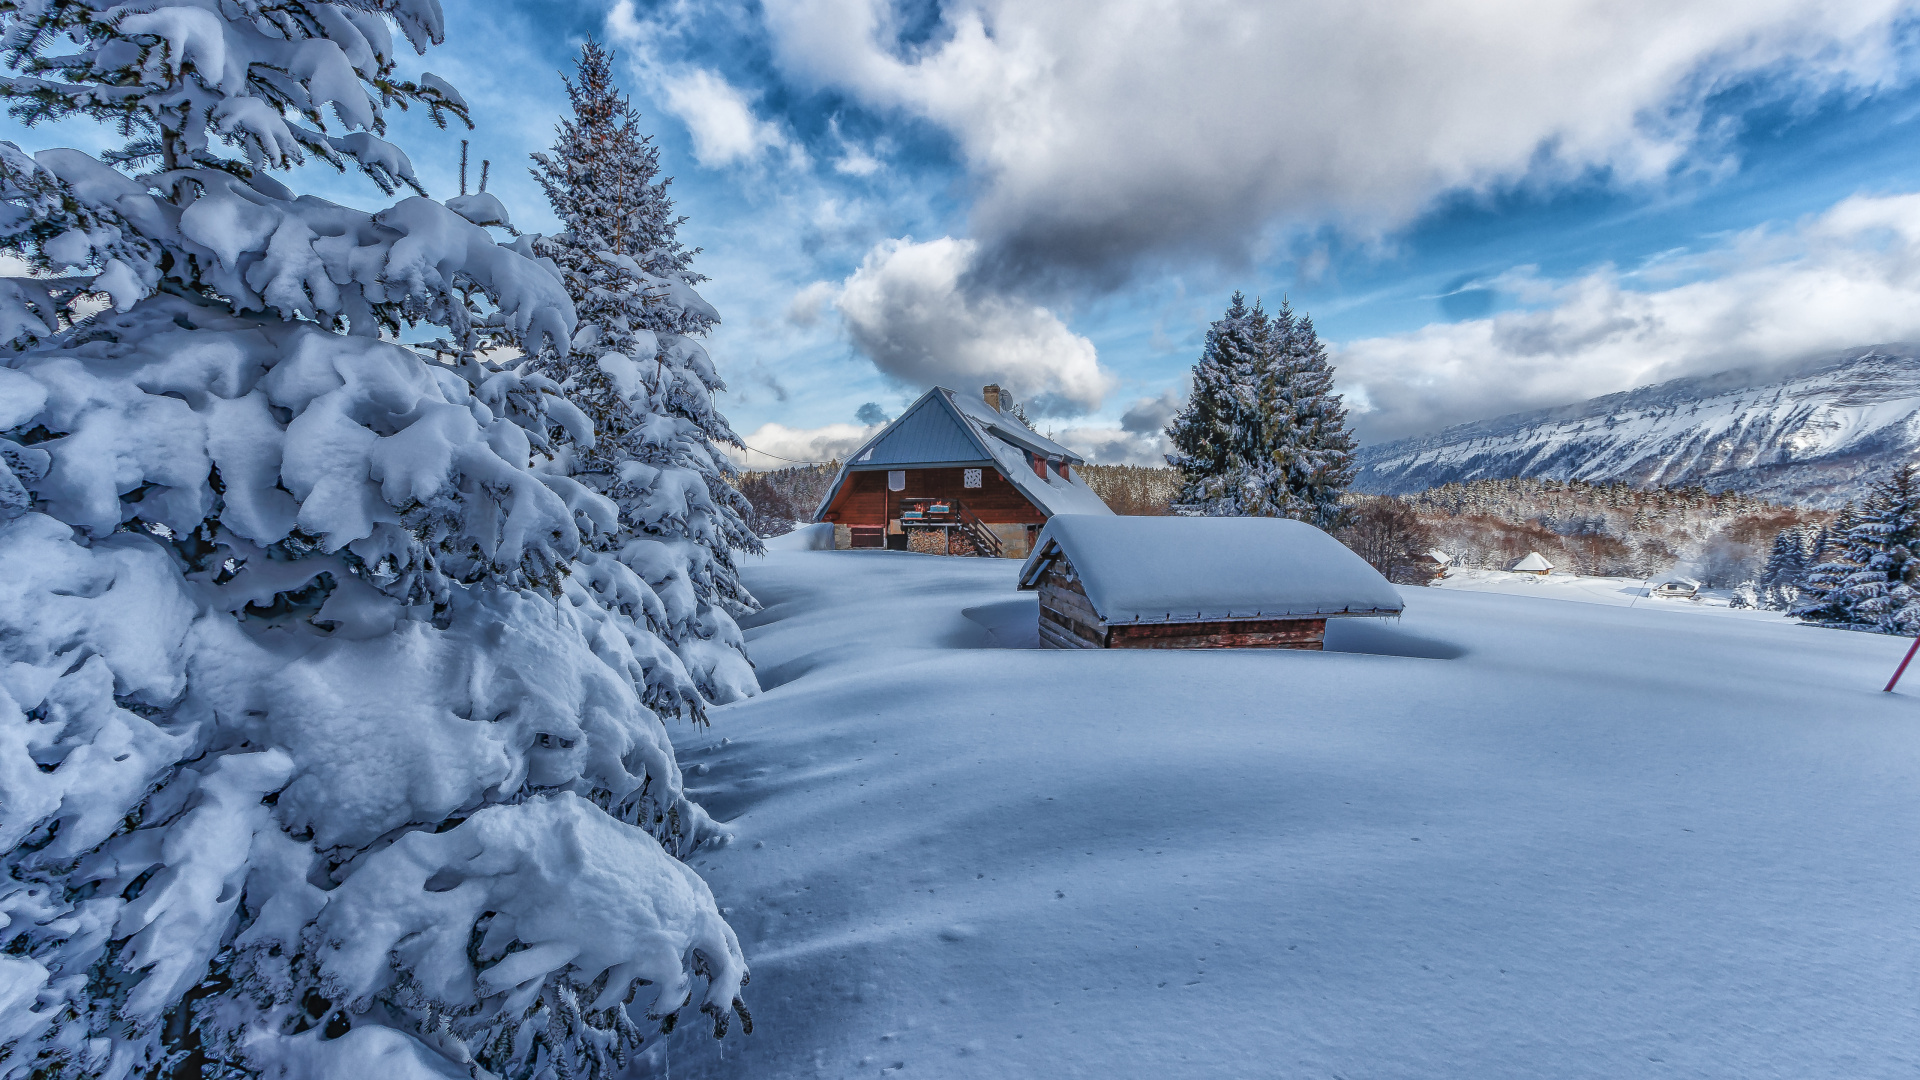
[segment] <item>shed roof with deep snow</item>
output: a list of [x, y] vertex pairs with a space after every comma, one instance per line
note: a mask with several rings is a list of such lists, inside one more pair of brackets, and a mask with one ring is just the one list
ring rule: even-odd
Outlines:
[[1514, 565], [1511, 570], [1518, 572], [1547, 572], [1553, 569], [1553, 564], [1537, 552], [1531, 552]]
[[1036, 589], [1046, 569], [1063, 557], [1070, 563], [1096, 613], [1107, 623], [1157, 624], [1286, 618], [1399, 615], [1405, 605], [1398, 591], [1371, 566], [1327, 533], [1302, 522], [1270, 517], [1139, 517], [1060, 515], [1050, 519], [1020, 573], [1019, 588]]

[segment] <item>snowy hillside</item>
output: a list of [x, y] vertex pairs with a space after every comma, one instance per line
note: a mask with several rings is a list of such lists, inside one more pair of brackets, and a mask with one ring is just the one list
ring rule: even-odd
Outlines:
[[1920, 702], [1878, 691], [1904, 647], [1898, 639], [1801, 627], [1776, 616], [1671, 603], [1625, 606], [1410, 588], [1403, 621], [1334, 623], [1328, 653], [1032, 651], [1034, 600], [1013, 591], [1013, 564], [893, 553], [777, 551], [746, 572], [767, 610], [746, 620], [766, 694], [715, 712], [713, 729], [685, 734], [679, 747], [691, 791], [735, 833], [732, 844], [695, 855], [752, 963], [756, 1029], [748, 1039], [674, 1041], [652, 1051], [673, 1077], [1348, 1077], [1909, 1076], [1920, 1051], [1920, 926], [1911, 916], [1920, 875]]
[[1459, 480], [1523, 477], [1681, 485], [1698, 482], [1716, 490], [1733, 489], [1775, 500], [1831, 506], [1857, 498], [1893, 464], [1920, 453], [1920, 358], [1912, 345], [1889, 344], [1858, 348], [1825, 356], [1789, 369], [1764, 372], [1744, 370], [1678, 380], [1563, 407], [1505, 416], [1359, 450], [1358, 490], [1397, 495]]

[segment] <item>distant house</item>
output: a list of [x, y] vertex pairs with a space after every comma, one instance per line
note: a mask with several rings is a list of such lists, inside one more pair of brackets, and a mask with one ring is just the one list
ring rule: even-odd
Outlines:
[[1436, 549], [1414, 556], [1410, 561], [1414, 568], [1426, 574], [1430, 580], [1437, 580], [1444, 577], [1454, 557], [1447, 553]]
[[1701, 587], [1700, 581], [1682, 576], [1670, 576], [1660, 580], [1653, 590], [1654, 595], [1673, 598], [1693, 598]]
[[1112, 511], [1087, 485], [1076, 469], [1086, 463], [1080, 455], [1030, 430], [1012, 414], [1012, 400], [998, 386], [988, 385], [979, 401], [940, 386], [932, 389], [850, 455], [813, 517], [816, 522], [832, 522], [836, 548], [889, 548], [955, 555], [1026, 557], [1040, 528], [1056, 514], [1112, 515]]
[[1527, 556], [1517, 562], [1510, 568], [1512, 572], [1519, 573], [1532, 574], [1542, 577], [1548, 576], [1554, 568], [1553, 564], [1538, 552], [1530, 552]]
[[1397, 590], [1372, 567], [1331, 536], [1303, 522], [1265, 517], [1135, 517], [1060, 515], [1050, 520], [1020, 572], [1019, 589], [1039, 592], [1039, 629], [1041, 644], [1058, 649], [1259, 647], [1320, 650], [1328, 618], [1399, 616], [1404, 604]]

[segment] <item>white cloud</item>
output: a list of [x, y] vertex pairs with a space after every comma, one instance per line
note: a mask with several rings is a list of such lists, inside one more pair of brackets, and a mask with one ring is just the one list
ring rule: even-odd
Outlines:
[[810, 328], [818, 324], [826, 307], [832, 303], [839, 290], [835, 283], [824, 281], [816, 281], [804, 287], [795, 294], [789, 304], [784, 318], [795, 327]]
[[[1428, 326], [1411, 333], [1348, 342], [1333, 352], [1338, 377], [1363, 436], [1377, 440], [1519, 410], [1566, 403], [1685, 375], [1788, 361], [1852, 345], [1920, 339], [1920, 194], [1850, 198], [1792, 228], [1755, 230], [1701, 256], [1664, 259], [1648, 274], [1626, 274], [1608, 267], [1574, 280], [1550, 282], [1523, 271], [1503, 275], [1493, 283], [1529, 306], [1482, 319]], [[1654, 270], [1664, 287], [1646, 288]]]
[[1065, 413], [1096, 410], [1114, 381], [1100, 365], [1093, 342], [1073, 332], [1049, 309], [996, 293], [969, 293], [964, 281], [978, 251], [976, 242], [946, 237], [920, 244], [906, 238], [877, 244], [841, 288], [836, 302], [853, 342], [880, 370], [916, 389], [936, 383], [971, 391], [976, 383], [996, 382], [1039, 409]]
[[665, 108], [689, 128], [695, 157], [704, 167], [717, 168], [754, 159], [764, 150], [789, 146], [779, 127], [756, 117], [746, 96], [720, 76], [706, 69], [694, 68], [661, 78]]
[[1657, 179], [1719, 137], [1701, 121], [1710, 96], [1751, 75], [1800, 91], [1870, 90], [1905, 78], [1890, 44], [1912, 0], [1571, 0], [1559, 3], [1345, 4], [1298, 0], [1251, 4], [1208, 0], [957, 0], [944, 6], [940, 31], [926, 44], [903, 49], [891, 0], [767, 0], [764, 8], [777, 59], [791, 79], [848, 93], [876, 108], [906, 110], [950, 131], [980, 189], [972, 223], [996, 267], [1113, 271], [1141, 255], [1196, 249], [1219, 254], [1244, 253], [1269, 222], [1337, 220], [1369, 230], [1403, 223], [1442, 191], [1605, 170], [1625, 182]]
[[1091, 426], [1079, 426], [1051, 432], [1051, 438], [1082, 454], [1095, 464], [1122, 464], [1165, 467], [1166, 440], [1159, 432], [1141, 432], [1118, 428]]
[[678, 4], [642, 19], [631, 0], [618, 0], [609, 10], [605, 24], [609, 38], [626, 51], [629, 67], [672, 114], [686, 126], [692, 141], [694, 156], [701, 166], [715, 169], [755, 161], [766, 150], [783, 150], [790, 164], [799, 169], [807, 165], [805, 151], [777, 125], [756, 115], [750, 96], [711, 69], [663, 61], [660, 57], [667, 40], [685, 32], [697, 17], [687, 4]]
[[810, 429], [794, 428], [770, 421], [742, 438], [752, 451], [743, 452], [736, 448], [728, 448], [729, 457], [748, 469], [767, 470], [789, 467], [797, 462], [820, 462], [842, 459], [880, 429], [880, 424], [868, 425], [836, 423]]

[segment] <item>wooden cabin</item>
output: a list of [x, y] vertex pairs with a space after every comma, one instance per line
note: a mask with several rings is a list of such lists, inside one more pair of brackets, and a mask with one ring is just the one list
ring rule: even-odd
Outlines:
[[1529, 574], [1544, 578], [1548, 576], [1554, 568], [1553, 564], [1538, 552], [1530, 552], [1527, 556], [1518, 561], [1510, 568], [1511, 572]]
[[1055, 514], [1113, 515], [1077, 472], [1084, 458], [1032, 431], [1012, 415], [1012, 397], [990, 384], [979, 401], [940, 386], [930, 390], [848, 457], [813, 518], [833, 525], [835, 548], [889, 548], [936, 554], [1024, 558], [1040, 530]]
[[1323, 531], [1295, 520], [1258, 517], [1134, 517], [1062, 515], [1050, 519], [1020, 573], [1019, 589], [1039, 592], [1039, 639], [1044, 646], [1065, 649], [1254, 647], [1321, 650], [1328, 619], [1398, 616], [1404, 607], [1399, 592], [1365, 561]]
[[1434, 549], [1415, 556], [1410, 560], [1412, 567], [1425, 575], [1429, 583], [1440, 580], [1446, 576], [1454, 557], [1446, 552]]

